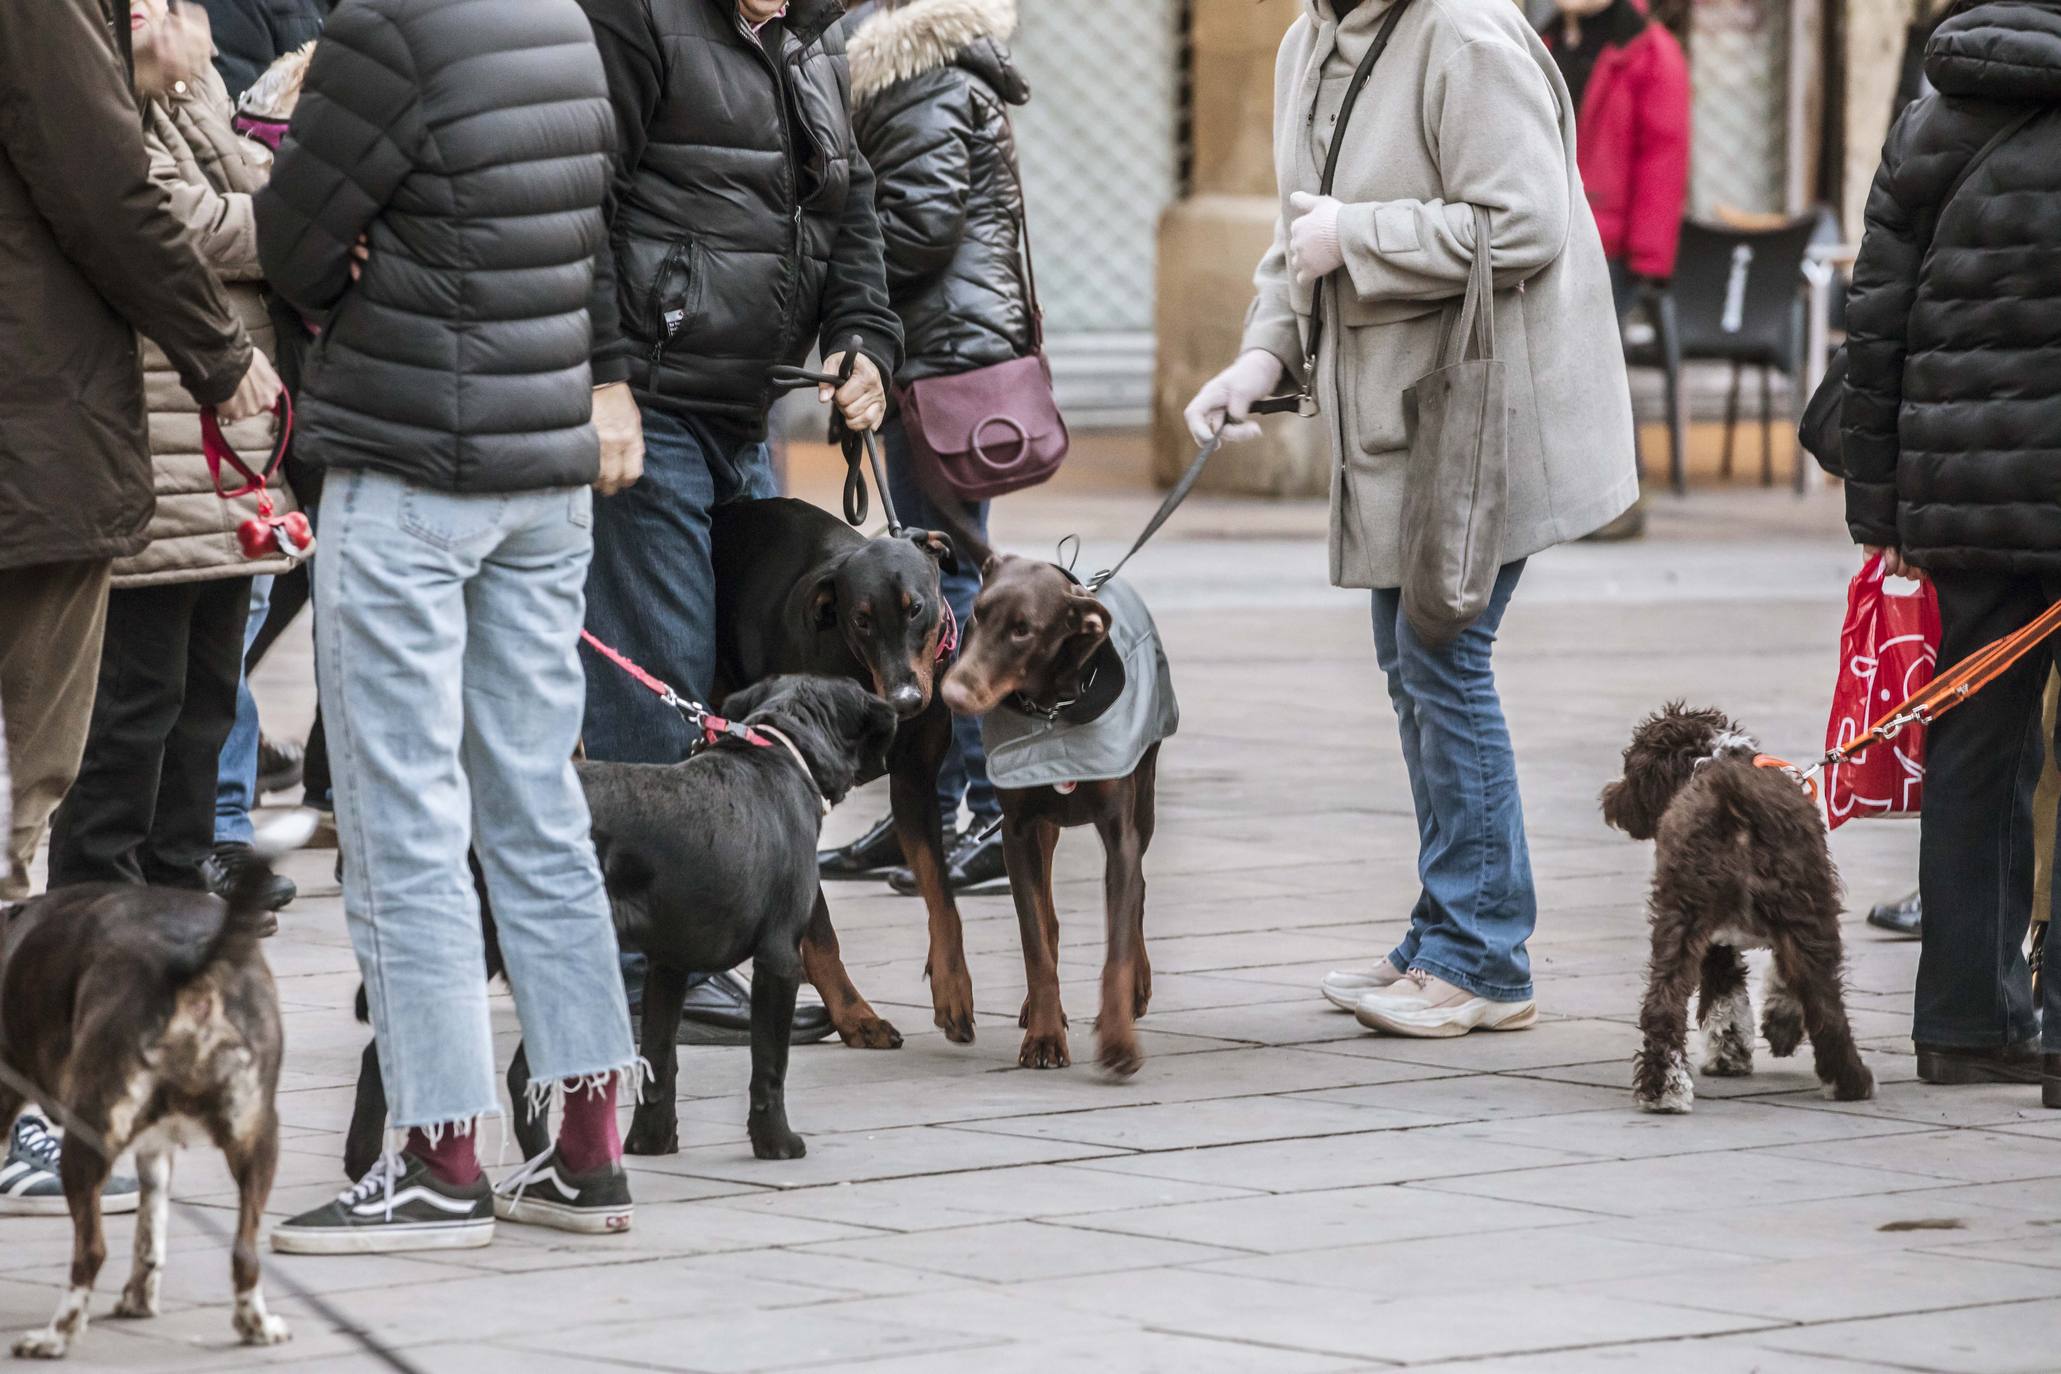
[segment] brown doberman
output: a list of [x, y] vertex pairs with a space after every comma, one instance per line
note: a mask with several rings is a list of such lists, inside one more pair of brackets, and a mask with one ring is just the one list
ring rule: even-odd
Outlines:
[[[1093, 824], [1102, 839], [1106, 861], [1107, 944], [1097, 1033], [1100, 1065], [1115, 1076], [1129, 1076], [1143, 1063], [1134, 1025], [1150, 1003], [1150, 969], [1142, 932], [1146, 889], [1141, 863], [1154, 831], [1157, 743], [1152, 743], [1126, 777], [1026, 788], [997, 788], [1003, 811], [1004, 850], [1024, 948], [1028, 992], [1019, 1023], [1026, 1029], [1018, 1061], [1025, 1068], [1059, 1068], [1071, 1064], [1057, 968], [1058, 930], [1051, 863], [1061, 828]], [[1110, 636], [1111, 613], [1096, 596], [1054, 565], [1004, 554], [991, 558], [958, 661], [945, 678], [941, 694], [954, 713], [979, 716], [1011, 702], [1036, 714], [1054, 713], [1081, 695], [1083, 674]]]

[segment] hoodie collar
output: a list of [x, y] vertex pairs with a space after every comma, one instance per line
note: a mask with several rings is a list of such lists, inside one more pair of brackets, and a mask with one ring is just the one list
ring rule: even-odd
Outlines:
[[859, 27], [849, 46], [854, 102], [863, 103], [900, 82], [949, 66], [959, 66], [986, 82], [1013, 105], [1028, 100], [1028, 84], [1011, 63], [1005, 44], [1018, 25], [1018, 0], [912, 0], [894, 9], [882, 11]]
[[1992, 0], [1948, 19], [1939, 26], [1926, 46], [1925, 70], [1933, 85], [1945, 94], [1996, 100], [2061, 103], [2061, 3], [2056, 0]]

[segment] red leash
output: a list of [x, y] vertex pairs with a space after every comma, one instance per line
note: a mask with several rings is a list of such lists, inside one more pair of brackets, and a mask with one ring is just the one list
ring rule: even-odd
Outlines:
[[705, 744], [712, 745], [725, 736], [739, 739], [758, 747], [773, 747], [774, 741], [763, 736], [751, 727], [723, 718], [701, 704], [684, 699], [668, 684], [647, 671], [619, 651], [601, 641], [584, 627], [581, 631], [582, 641], [680, 713], [701, 733]]

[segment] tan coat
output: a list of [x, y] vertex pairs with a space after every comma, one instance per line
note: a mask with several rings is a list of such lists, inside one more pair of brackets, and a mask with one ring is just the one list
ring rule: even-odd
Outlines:
[[[1618, 328], [1601, 244], [1575, 169], [1575, 110], [1550, 56], [1510, 0], [1412, 0], [1348, 122], [1334, 193], [1344, 206], [1338, 225], [1347, 266], [1334, 276], [1339, 311], [1328, 322], [1316, 391], [1334, 446], [1330, 575], [1337, 586], [1394, 587], [1402, 583], [1400, 511], [1408, 455], [1403, 390], [1434, 367], [1443, 307], [1463, 293], [1473, 254], [1473, 204], [1489, 209], [1497, 287], [1496, 334], [1507, 372], [1511, 490], [1502, 561], [1513, 561], [1595, 531], [1631, 506], [1637, 495], [1632, 420]], [[1300, 379], [1311, 292], [1293, 281], [1286, 255], [1291, 193], [1318, 191], [1331, 109], [1390, 8], [1389, 0], [1366, 0], [1339, 26], [1330, 0], [1301, 0], [1307, 9], [1283, 39], [1276, 71], [1275, 152], [1283, 219], [1259, 269], [1243, 346], [1272, 352]]]
[[[267, 315], [259, 267], [251, 195], [269, 176], [270, 150], [233, 132], [233, 109], [219, 77], [211, 69], [182, 95], [147, 105], [145, 137], [152, 179], [168, 191], [173, 209], [199, 253], [223, 283], [231, 305], [258, 348], [276, 357], [274, 331]], [[217, 496], [201, 449], [199, 409], [161, 349], [146, 340], [142, 352], [156, 510], [148, 528], [149, 546], [115, 564], [114, 585], [123, 587], [283, 572], [293, 565], [284, 557], [246, 560], [236, 537], [236, 528], [258, 510], [255, 496], [225, 502]], [[270, 456], [270, 420], [266, 417], [226, 428], [226, 438], [253, 468]], [[282, 473], [272, 478], [275, 512], [295, 509]], [[244, 485], [235, 473], [224, 471], [225, 488]]]

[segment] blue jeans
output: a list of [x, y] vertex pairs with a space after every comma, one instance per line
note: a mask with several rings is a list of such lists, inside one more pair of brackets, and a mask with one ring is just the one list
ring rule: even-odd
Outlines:
[[[258, 800], [256, 793], [260, 727], [257, 705], [250, 690], [247, 668], [240, 668], [234, 722], [219, 757], [214, 838], [217, 845], [228, 843], [250, 844], [255, 837], [250, 813]], [[252, 645], [265, 624], [274, 577], [268, 575], [253, 577], [243, 646], [246, 662]]]
[[1388, 957], [1398, 969], [1416, 968], [1491, 1000], [1521, 1000], [1532, 996], [1526, 941], [1535, 929], [1537, 908], [1512, 744], [1497, 692], [1490, 659], [1498, 628], [1525, 565], [1520, 561], [1502, 568], [1488, 611], [1450, 646], [1432, 649], [1415, 637], [1402, 613], [1398, 590], [1373, 592], [1373, 618], [1377, 655], [1395, 710], [1420, 833], [1419, 871], [1422, 887], [1406, 937]]
[[[964, 801], [978, 825], [983, 826], [1000, 816], [1000, 802], [989, 780], [979, 718], [954, 717], [952, 748], [942, 766], [938, 782], [939, 809], [949, 832]], [[944, 528], [936, 509], [915, 478], [906, 432], [898, 414], [888, 420], [881, 432], [891, 493], [899, 517], [905, 525], [936, 530]], [[957, 550], [958, 569], [945, 571], [941, 577], [942, 591], [959, 622], [962, 637], [971, 620], [981, 581], [971, 550]], [[984, 500], [967, 506], [978, 532], [985, 537], [990, 503]]]
[[[721, 504], [778, 495], [766, 442], [715, 419], [648, 409], [643, 412], [646, 453], [643, 479], [627, 490], [597, 501], [593, 564], [587, 580], [587, 627], [598, 637], [693, 700], [708, 702], [716, 667], [715, 589], [710, 537], [712, 512]], [[589, 758], [606, 761], [671, 764], [685, 758], [696, 739], [684, 720], [615, 665], [586, 652], [587, 696], [584, 741]]]
[[366, 985], [393, 1122], [399, 1128], [472, 1120], [499, 1110], [479, 908], [466, 860], [472, 845], [483, 867], [534, 1078], [539, 1084], [623, 1069], [636, 1062], [618, 970], [616, 937], [590, 834], [590, 816], [570, 759], [579, 734], [585, 689], [576, 646], [591, 548], [592, 492], [584, 487], [485, 495], [440, 492], [373, 471], [331, 470], [322, 491], [322, 557], [316, 561], [317, 663], [333, 768], [347, 923]]

